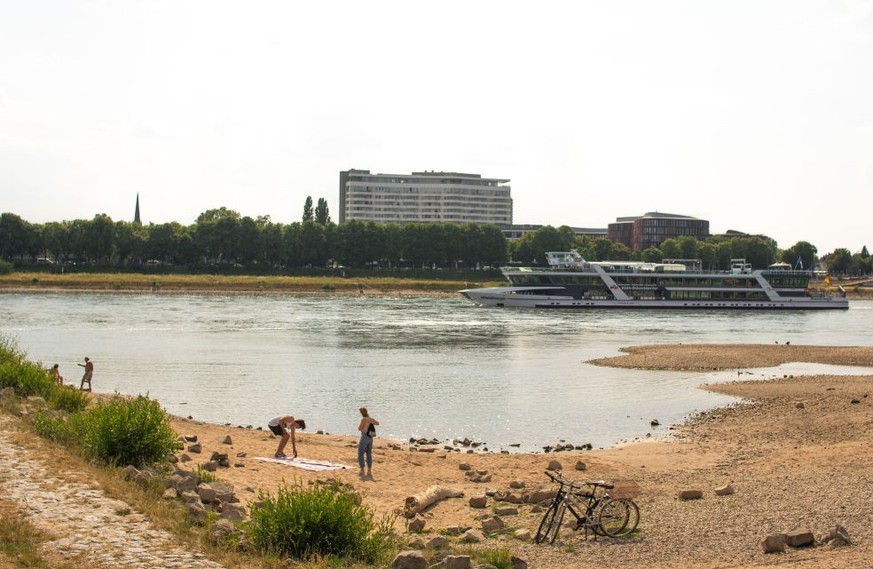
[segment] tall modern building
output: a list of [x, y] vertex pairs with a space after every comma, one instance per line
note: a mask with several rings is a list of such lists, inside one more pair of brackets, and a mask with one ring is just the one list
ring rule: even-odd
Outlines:
[[615, 223], [608, 224], [607, 237], [612, 241], [624, 244], [634, 251], [641, 251], [651, 247], [659, 247], [661, 243], [667, 239], [682, 236], [689, 236], [699, 239], [703, 239], [709, 236], [709, 221], [688, 216], [656, 212], [649, 212], [641, 216], [617, 218]]
[[477, 174], [429, 171], [413, 173], [409, 175], [381, 174], [371, 174], [369, 170], [352, 170], [340, 171], [339, 196], [339, 223], [355, 220], [400, 224], [433, 222], [494, 224], [504, 227], [512, 225], [513, 207], [508, 179], [485, 178]]

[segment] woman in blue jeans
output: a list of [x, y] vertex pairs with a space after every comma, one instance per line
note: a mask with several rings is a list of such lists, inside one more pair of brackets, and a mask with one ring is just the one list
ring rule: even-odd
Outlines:
[[366, 476], [371, 476], [373, 438], [375, 435], [375, 426], [380, 424], [378, 421], [370, 416], [366, 407], [361, 407], [360, 412], [362, 416], [358, 429], [361, 434], [358, 446], [358, 460], [360, 468], [360, 475], [364, 477], [365, 456], [366, 458]]

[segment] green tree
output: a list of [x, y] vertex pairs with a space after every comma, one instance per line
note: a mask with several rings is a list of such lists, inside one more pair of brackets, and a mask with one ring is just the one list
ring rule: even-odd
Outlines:
[[28, 253], [30, 236], [29, 237], [28, 223], [19, 216], [12, 213], [2, 213], [0, 216], [0, 255], [4, 259], [11, 260], [14, 258], [22, 258]]
[[514, 259], [523, 263], [542, 264], [546, 262], [545, 253], [549, 251], [568, 251], [573, 247], [576, 237], [571, 228], [564, 226], [556, 228], [546, 225], [531, 233], [526, 233], [516, 241], [513, 252]]
[[313, 213], [313, 204], [311, 196], [307, 196], [304, 206], [302, 220], [305, 224], [305, 222], [314, 220]]
[[[316, 223], [323, 225], [327, 225], [331, 221], [327, 202], [325, 198], [319, 198], [315, 211], [315, 219]], [[310, 208], [311, 206], [311, 200], [310, 202]]]
[[649, 247], [641, 252], [640, 256], [642, 261], [652, 263], [656, 263], [660, 262], [664, 257], [660, 249], [655, 247]]
[[87, 257], [101, 264], [108, 264], [114, 251], [114, 243], [115, 225], [111, 218], [105, 214], [97, 214], [90, 222], [86, 222], [84, 230], [85, 248], [85, 252]]
[[826, 256], [828, 271], [833, 274], [838, 274], [845, 275], [850, 273], [851, 267], [851, 260], [852, 256], [849, 250], [844, 248], [836, 248], [833, 252]]
[[799, 241], [790, 248], [782, 252], [781, 259], [784, 262], [789, 264], [793, 267], [807, 269], [811, 269], [815, 267], [818, 261], [817, 254], [817, 248], [808, 242], [804, 241]]
[[234, 262], [239, 251], [240, 239], [240, 214], [225, 207], [208, 210], [202, 213], [198, 218], [196, 224], [195, 238], [199, 246], [204, 252], [206, 258], [215, 262]]

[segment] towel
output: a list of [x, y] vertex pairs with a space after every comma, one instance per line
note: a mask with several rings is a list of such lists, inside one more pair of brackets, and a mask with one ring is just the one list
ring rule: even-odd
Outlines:
[[346, 469], [350, 468], [349, 466], [331, 461], [304, 458], [300, 457], [294, 458], [289, 457], [285, 459], [261, 457], [255, 457], [255, 460], [280, 464], [291, 466], [305, 470], [312, 471], [322, 471]]

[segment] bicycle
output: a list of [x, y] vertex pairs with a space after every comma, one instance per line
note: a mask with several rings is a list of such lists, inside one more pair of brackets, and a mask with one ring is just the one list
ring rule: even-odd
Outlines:
[[584, 529], [586, 539], [590, 530], [595, 536], [617, 537], [631, 533], [636, 530], [639, 522], [639, 508], [633, 500], [628, 498], [613, 498], [607, 492], [615, 487], [602, 480], [582, 482], [565, 479], [560, 472], [554, 474], [547, 471], [546, 475], [559, 486], [556, 494], [550, 503], [541, 521], [535, 537], [535, 543], [554, 543], [559, 534], [565, 513], [569, 511], [576, 519], [575, 530]]

